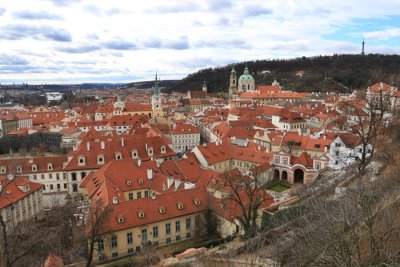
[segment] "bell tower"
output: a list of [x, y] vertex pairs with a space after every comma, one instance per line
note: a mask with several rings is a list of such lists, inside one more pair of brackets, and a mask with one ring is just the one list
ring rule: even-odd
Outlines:
[[161, 98], [159, 94], [158, 81], [157, 73], [156, 71], [155, 80], [155, 84], [153, 88], [152, 105], [153, 117], [159, 117], [163, 115], [162, 104]]
[[237, 83], [237, 77], [236, 72], [234, 68], [234, 66], [231, 71], [230, 78], [229, 93], [229, 97], [231, 98], [236, 94], [238, 86]]

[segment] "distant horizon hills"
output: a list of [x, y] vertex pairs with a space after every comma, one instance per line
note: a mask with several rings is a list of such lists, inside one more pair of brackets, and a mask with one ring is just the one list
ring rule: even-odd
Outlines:
[[[161, 80], [159, 86], [169, 92], [175, 91], [182, 92], [200, 90], [205, 81], [209, 92], [217, 92], [228, 91], [230, 71], [234, 66], [238, 79], [247, 65], [257, 84], [271, 84], [275, 78], [282, 85], [285, 90], [309, 92], [314, 91], [334, 91], [343, 92], [344, 88], [354, 89], [365, 88], [368, 84], [381, 81], [398, 85], [400, 81], [400, 55], [369, 54], [363, 55], [336, 54], [329, 56], [302, 57], [290, 59], [278, 59], [247, 61], [211, 68], [204, 68], [181, 79]], [[101, 89], [105, 87], [112, 87], [146, 89], [154, 87], [154, 80], [147, 80], [123, 83], [109, 83], [99, 82], [60, 84], [40, 84], [30, 85], [25, 83], [19, 85], [32, 89], [42, 89], [46, 90], [53, 89]], [[1, 84], [0, 88], [7, 87], [9, 88], [19, 86], [14, 84]]]

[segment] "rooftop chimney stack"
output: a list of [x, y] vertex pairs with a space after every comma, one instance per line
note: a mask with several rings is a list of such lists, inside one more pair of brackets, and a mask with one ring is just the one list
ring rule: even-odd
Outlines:
[[87, 141], [87, 151], [90, 151], [90, 141]]

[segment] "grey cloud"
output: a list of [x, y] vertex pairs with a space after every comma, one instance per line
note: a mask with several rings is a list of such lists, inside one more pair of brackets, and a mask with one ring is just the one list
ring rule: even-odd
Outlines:
[[4, 14], [6, 10], [5, 8], [0, 8], [0, 16]]
[[209, 11], [220, 11], [220, 10], [232, 8], [232, 1], [230, 0], [209, 0], [208, 7]]
[[159, 14], [166, 13], [173, 13], [192, 12], [201, 11], [202, 9], [197, 3], [193, 2], [181, 2], [183, 3], [175, 4], [176, 5], [169, 4], [146, 10], [147, 12], [154, 13], [161, 13]]
[[81, 2], [81, 0], [49, 0], [56, 6], [69, 6], [74, 4], [78, 2]]
[[158, 48], [162, 47], [162, 41], [158, 38], [153, 38], [143, 42], [143, 46], [146, 48]]
[[90, 40], [99, 40], [99, 38], [97, 34], [95, 33], [90, 33], [85, 36]]
[[0, 28], [0, 39], [17, 40], [27, 38], [31, 38], [39, 40], [49, 40], [61, 42], [71, 42], [72, 38], [70, 34], [67, 30], [59, 28], [55, 28], [48, 26], [22, 25], [24, 24], [10, 24]]
[[135, 43], [127, 41], [121, 40], [113, 40], [105, 43], [104, 42], [104, 47], [108, 49], [115, 50], [135, 50], [137, 49], [137, 45]]
[[185, 50], [190, 48], [190, 47], [187, 36], [184, 36], [177, 40], [170, 40], [163, 43], [163, 47], [166, 48], [176, 50]]
[[100, 8], [94, 5], [86, 5], [85, 7], [84, 5], [84, 10], [97, 16], [103, 16], [107, 15], [108, 16], [112, 16], [112, 15], [121, 13], [122, 11], [121, 9], [117, 8], [106, 9]]
[[194, 43], [195, 46], [201, 48], [207, 47], [216, 48], [244, 48], [248, 49], [252, 46], [245, 41], [241, 39], [229, 39], [227, 40], [201, 40]]
[[12, 55], [1, 53], [0, 56], [0, 65], [10, 66], [11, 65], [15, 66], [22, 65], [28, 65], [29, 63], [29, 61], [23, 58], [16, 55]]
[[74, 47], [70, 46], [66, 47], [62, 47], [56, 48], [56, 50], [62, 52], [66, 53], [70, 53], [75, 54], [92, 52], [97, 50], [101, 49], [101, 47], [97, 45], [82, 45], [80, 46], [76, 46]]
[[243, 16], [250, 17], [258, 16], [263, 15], [267, 15], [272, 13], [272, 10], [267, 8], [254, 5], [250, 6], [251, 5], [247, 5], [243, 7], [242, 6], [241, 12]]
[[39, 20], [60, 20], [63, 18], [62, 17], [55, 14], [50, 13], [45, 11], [31, 11], [25, 10], [27, 11], [22, 11], [14, 13], [13, 16], [15, 18], [20, 19]]
[[216, 23], [217, 26], [242, 26], [244, 21], [238, 18], [231, 19], [224, 16], [222, 17], [220, 17]]

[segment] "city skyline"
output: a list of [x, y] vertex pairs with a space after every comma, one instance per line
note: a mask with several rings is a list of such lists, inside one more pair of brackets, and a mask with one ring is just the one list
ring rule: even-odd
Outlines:
[[396, 1], [341, 1], [334, 3], [327, 1], [304, 1], [300, 3], [293, 1], [233, 1], [225, 0], [211, 1], [169, 1], [165, 3], [158, 1], [147, 1], [139, 4], [121, 0], [109, 1], [77, 0], [18, 0], [0, 4], [0, 83], [70, 83], [93, 82], [127, 82], [153, 79], [156, 68], [162, 79], [179, 79], [202, 68], [215, 67], [238, 62], [263, 59], [281, 59], [308, 56], [361, 53], [361, 43], [364, 37], [366, 44], [365, 53], [400, 54], [398, 44], [400, 40], [400, 3]]

